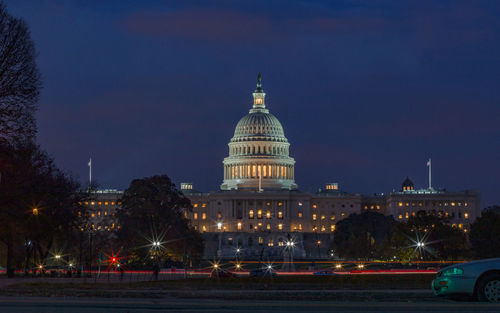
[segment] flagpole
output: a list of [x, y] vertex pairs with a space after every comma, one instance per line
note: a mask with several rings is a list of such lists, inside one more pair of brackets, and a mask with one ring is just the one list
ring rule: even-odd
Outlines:
[[92, 166], [91, 157], [88, 164], [89, 166], [89, 185], [91, 185], [92, 177]]
[[429, 189], [432, 189], [431, 178], [431, 169], [432, 163], [431, 165], [431, 160], [430, 158], [428, 163], [429, 165]]

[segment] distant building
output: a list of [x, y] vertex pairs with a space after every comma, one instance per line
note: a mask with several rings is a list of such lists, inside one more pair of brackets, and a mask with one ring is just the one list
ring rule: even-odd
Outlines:
[[[412, 181], [407, 177], [402, 184], [400, 191], [370, 196], [342, 191], [338, 183], [328, 183], [316, 193], [300, 192], [295, 181], [295, 161], [289, 154], [290, 144], [285, 136], [281, 122], [267, 109], [259, 73], [257, 87], [253, 94], [253, 105], [249, 112], [238, 122], [233, 136], [229, 143], [229, 155], [223, 161], [223, 180], [220, 191], [207, 193], [196, 191], [191, 183], [181, 183], [181, 191], [191, 200], [193, 211], [186, 214], [195, 228], [203, 234], [206, 243], [205, 258], [234, 257], [261, 259], [284, 258], [285, 247], [293, 241], [293, 256], [300, 258], [326, 258], [331, 256], [329, 249], [335, 233], [336, 223], [354, 213], [373, 211], [392, 216], [398, 221], [404, 221], [419, 211], [448, 218], [450, 224], [467, 232], [471, 224], [480, 213], [480, 197], [477, 191], [451, 192], [435, 190], [431, 188], [416, 190]], [[120, 204], [120, 191], [98, 193], [96, 202], [92, 205], [96, 213], [94, 227], [98, 230], [113, 229], [113, 225], [100, 225], [99, 216]]]
[[205, 256], [209, 258], [218, 257], [234, 257], [237, 250], [240, 256], [258, 258], [276, 258], [282, 256], [287, 240], [293, 240], [295, 244], [294, 253], [296, 257], [309, 258], [327, 257], [331, 255], [329, 250], [337, 222], [353, 213], [359, 213], [368, 210], [394, 216], [395, 220], [402, 221], [422, 210], [432, 214], [449, 218], [450, 224], [467, 231], [471, 222], [477, 217], [480, 211], [479, 193], [473, 191], [457, 192], [453, 193], [431, 189], [415, 190], [413, 182], [407, 177], [404, 181], [400, 191], [382, 195], [367, 196], [343, 192], [337, 183], [330, 183], [316, 193], [300, 192], [294, 180], [295, 162], [289, 155], [289, 144], [280, 121], [268, 111], [265, 102], [265, 96], [259, 75], [252, 108], [237, 124], [233, 137], [229, 143], [229, 156], [223, 160], [224, 170], [221, 192], [202, 193], [194, 190], [192, 183], [182, 183], [180, 187], [193, 204], [193, 212], [189, 213], [189, 218], [196, 229], [203, 233], [206, 240]]

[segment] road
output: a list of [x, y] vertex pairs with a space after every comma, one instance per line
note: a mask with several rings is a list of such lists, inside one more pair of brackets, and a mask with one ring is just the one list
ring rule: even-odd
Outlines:
[[182, 312], [186, 313], [195, 312], [216, 313], [236, 312], [240, 313], [253, 312], [279, 312], [283, 313], [304, 312], [389, 312], [393, 313], [432, 312], [448, 312], [452, 313], [467, 312], [500, 312], [500, 304], [489, 304], [469, 302], [434, 302], [430, 303], [422, 302], [339, 302], [317, 301], [234, 301], [191, 299], [107, 299], [85, 298], [41, 298], [19, 297], [0, 297], [0, 312], [11, 313], [24, 313], [31, 312], [42, 313], [46, 312], [55, 313], [63, 312], [74, 313], [102, 312], [117, 313], [158, 312]]

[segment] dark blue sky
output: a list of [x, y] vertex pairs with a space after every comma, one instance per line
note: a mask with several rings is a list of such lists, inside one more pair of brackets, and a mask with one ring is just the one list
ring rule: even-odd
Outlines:
[[262, 72], [268, 107], [281, 121], [291, 145], [291, 154], [296, 160], [296, 180], [302, 190], [315, 190], [327, 182], [339, 182], [345, 191], [365, 193], [388, 192], [398, 187], [407, 174], [418, 187], [427, 185], [426, 159], [433, 158], [433, 185], [451, 190], [480, 189], [485, 206], [500, 202], [500, 1], [335, 1], [232, 1], [33, 1], [5, 1], [10, 12], [25, 19], [29, 25], [39, 53], [38, 63], [43, 74], [44, 84], [38, 115], [39, 141], [55, 158], [58, 165], [83, 181], [87, 179], [89, 156], [93, 158], [93, 176], [103, 187], [125, 188], [133, 178], [166, 172], [175, 182], [192, 181], [198, 190], [217, 190], [222, 180], [222, 160], [227, 154], [227, 144], [239, 119], [249, 111], [257, 72]]

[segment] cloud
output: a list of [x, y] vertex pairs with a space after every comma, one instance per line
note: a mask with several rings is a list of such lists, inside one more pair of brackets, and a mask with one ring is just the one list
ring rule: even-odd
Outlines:
[[279, 41], [296, 37], [302, 35], [321, 34], [325, 35], [354, 33], [364, 31], [370, 32], [386, 26], [386, 21], [379, 17], [341, 16], [334, 17], [316, 16], [301, 18], [273, 17], [263, 14], [259, 15], [232, 10], [195, 9], [166, 12], [149, 12], [134, 13], [122, 20], [121, 23], [128, 32], [159, 38], [178, 38], [222, 42], [252, 41], [257, 45], [262, 42]]

